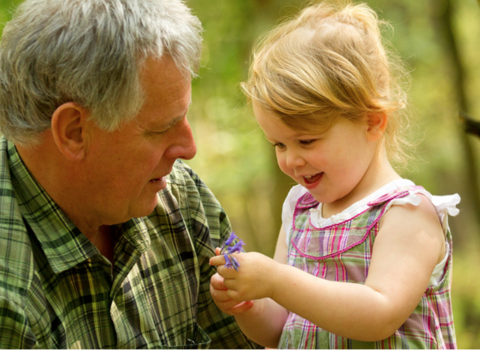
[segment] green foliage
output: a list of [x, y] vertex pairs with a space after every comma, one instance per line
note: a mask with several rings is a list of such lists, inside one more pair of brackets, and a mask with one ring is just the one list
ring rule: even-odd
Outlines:
[[22, 1], [19, 0], [0, 0], [0, 34], [2, 33], [4, 24], [10, 20], [11, 19], [14, 8]]

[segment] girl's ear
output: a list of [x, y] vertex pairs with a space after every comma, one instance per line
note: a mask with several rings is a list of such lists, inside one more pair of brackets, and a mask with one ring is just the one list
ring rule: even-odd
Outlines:
[[375, 141], [381, 138], [385, 131], [388, 124], [388, 115], [384, 112], [380, 112], [378, 113], [372, 113], [367, 115], [367, 136], [369, 140]]
[[51, 129], [54, 140], [59, 150], [64, 156], [70, 160], [81, 160], [85, 155], [85, 125], [88, 118], [88, 113], [84, 108], [77, 104], [72, 102], [68, 102], [58, 107], [52, 115], [51, 124]]

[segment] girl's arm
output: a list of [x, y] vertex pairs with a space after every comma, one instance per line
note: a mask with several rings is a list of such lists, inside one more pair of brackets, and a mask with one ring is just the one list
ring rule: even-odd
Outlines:
[[[228, 314], [233, 315], [245, 335], [250, 339], [261, 345], [273, 348], [277, 347], [288, 313], [286, 309], [269, 298], [240, 302], [232, 299], [228, 294], [228, 290], [224, 284], [224, 278], [216, 273], [211, 279], [211, 293], [215, 302], [220, 309]], [[287, 250], [285, 233], [282, 225], [277, 243], [274, 260], [277, 264], [286, 264], [287, 258]], [[220, 258], [224, 257], [220, 256], [215, 259]]]
[[[365, 341], [377, 341], [389, 337], [404, 323], [418, 304], [428, 285], [430, 277], [435, 266], [444, 256], [444, 234], [435, 210], [430, 202], [422, 196], [422, 203], [417, 207], [411, 205], [394, 206], [385, 214], [382, 226], [374, 244], [371, 263], [365, 284], [332, 282], [318, 278], [291, 266], [280, 264], [258, 253], [248, 253], [235, 255], [241, 266], [238, 272], [222, 267], [218, 267], [218, 273], [224, 277], [229, 297], [235, 300], [249, 300], [268, 297], [289, 310], [309, 320], [323, 329], [344, 337]], [[213, 259], [224, 259], [220, 257]]]

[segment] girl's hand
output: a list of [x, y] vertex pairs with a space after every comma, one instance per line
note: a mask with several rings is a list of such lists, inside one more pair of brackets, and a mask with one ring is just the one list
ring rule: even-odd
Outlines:
[[253, 253], [236, 253], [232, 255], [236, 258], [240, 266], [236, 272], [234, 268], [227, 268], [224, 266], [225, 262], [225, 258], [221, 255], [214, 257], [210, 259], [210, 265], [218, 266], [217, 273], [224, 278], [223, 285], [226, 289], [226, 298], [236, 301], [245, 301], [266, 298], [271, 298], [275, 289], [275, 285], [280, 279], [278, 276], [278, 271], [282, 265], [262, 254], [251, 252]]
[[228, 290], [225, 286], [223, 282], [225, 279], [218, 274], [213, 275], [210, 281], [210, 291], [213, 299], [218, 308], [225, 313], [233, 316], [241, 314], [250, 309], [253, 305], [254, 301], [245, 301], [241, 302], [233, 300], [228, 296]]

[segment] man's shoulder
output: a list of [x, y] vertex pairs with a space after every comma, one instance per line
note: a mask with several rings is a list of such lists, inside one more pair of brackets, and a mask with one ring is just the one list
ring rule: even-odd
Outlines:
[[35, 268], [35, 259], [31, 241], [26, 228], [20, 222], [16, 222], [9, 216], [5, 216], [3, 210], [0, 216], [0, 298], [7, 300], [21, 310], [26, 309], [30, 300], [33, 285], [38, 283], [38, 277]]
[[34, 260], [31, 242], [18, 205], [13, 188], [7, 157], [8, 147], [7, 141], [2, 137], [0, 140], [0, 297], [7, 298], [21, 307], [24, 306], [25, 300], [33, 278], [33, 272]]
[[172, 171], [168, 177], [169, 188], [174, 192], [173, 187], [175, 187], [182, 192], [181, 196], [187, 196], [189, 201], [198, 199], [203, 202], [218, 202], [211, 191], [199, 176], [192, 169], [192, 168], [181, 160], [177, 160], [174, 165]]
[[160, 201], [155, 213], [163, 215], [166, 213], [173, 215], [182, 215], [183, 219], [191, 228], [195, 227], [195, 231], [202, 231], [205, 227], [213, 239], [219, 239], [231, 231], [230, 223], [221, 205], [217, 199], [207, 186], [193, 170], [181, 160], [177, 160], [167, 180], [168, 184], [167, 188], [159, 193]]
[[21, 307], [25, 307], [28, 298], [28, 294], [35, 276], [35, 260], [32, 247], [33, 246], [24, 223], [8, 213], [3, 207], [0, 211], [0, 297], [3, 297], [13, 302]]
[[183, 186], [194, 186], [198, 187], [201, 186], [205, 186], [203, 182], [198, 175], [194, 172], [192, 168], [184, 162], [182, 160], [178, 159], [174, 164], [171, 172], [168, 176], [168, 181], [172, 184]]

